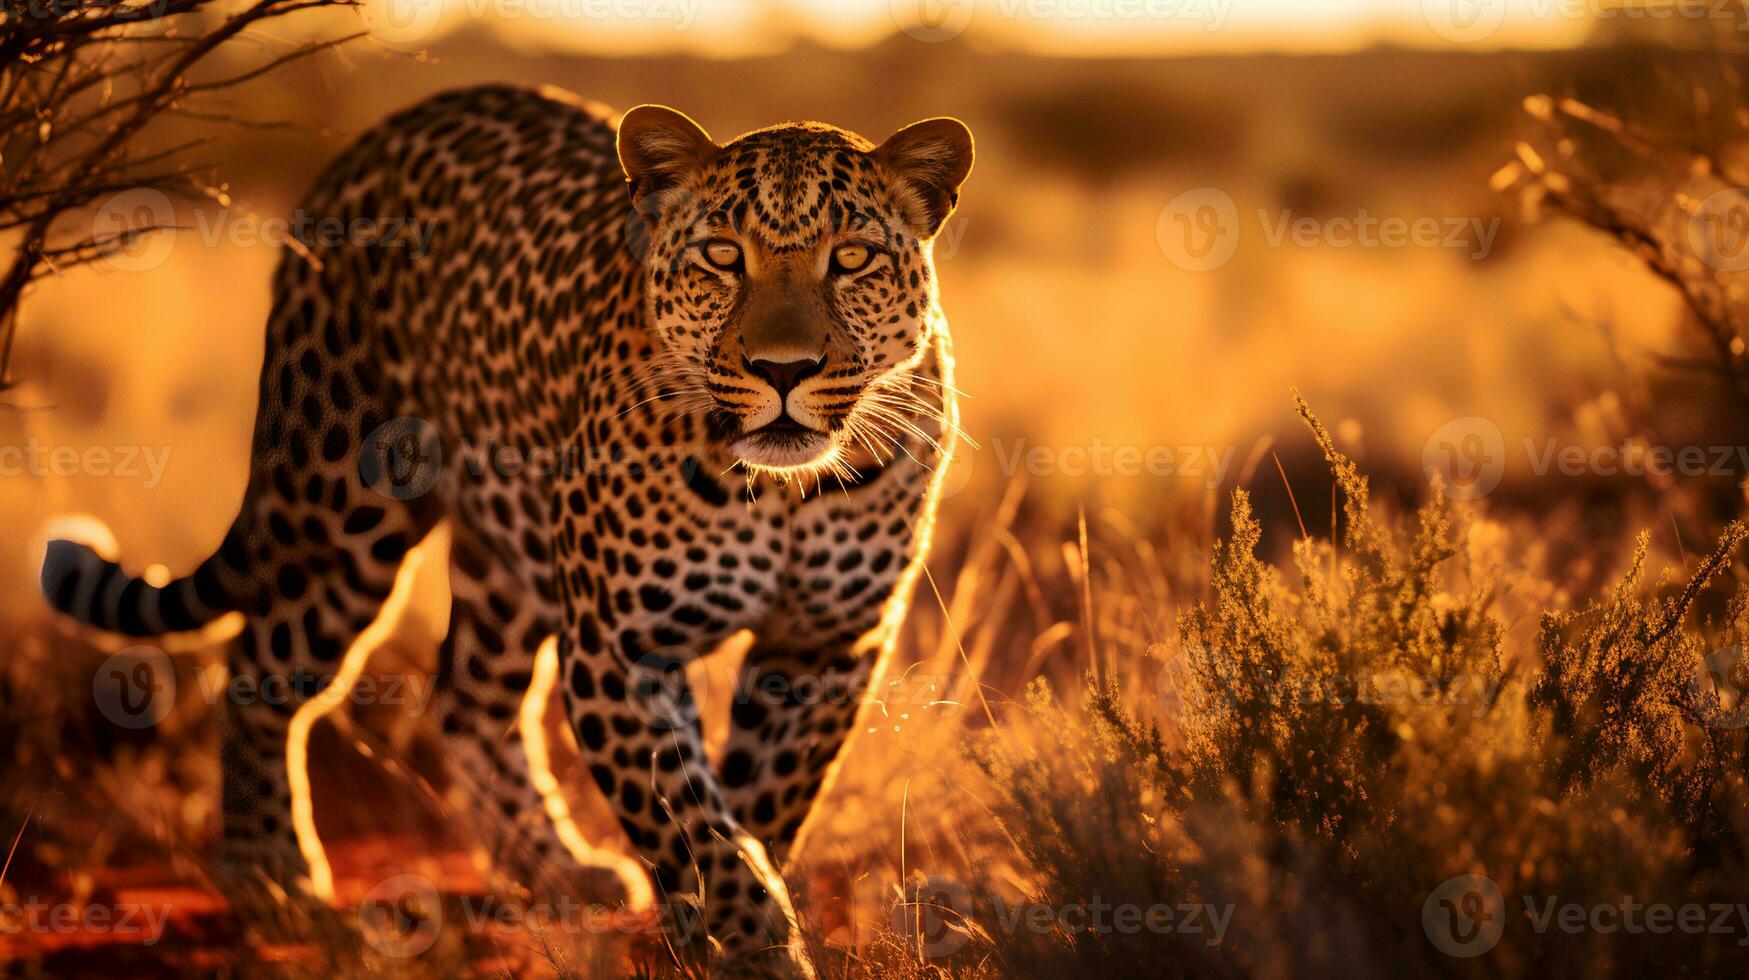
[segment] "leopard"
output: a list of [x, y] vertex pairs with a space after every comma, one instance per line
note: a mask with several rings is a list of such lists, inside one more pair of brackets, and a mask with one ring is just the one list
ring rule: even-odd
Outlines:
[[[293, 692], [280, 700], [222, 699], [219, 854], [290, 883], [309, 871], [296, 839], [285, 749], [292, 714], [323, 691], [352, 645], [380, 614], [409, 555], [441, 524], [448, 528], [450, 612], [429, 707], [449, 767], [475, 780], [473, 828], [502, 828], [494, 854], [515, 855], [533, 872], [576, 860], [547, 819], [516, 726], [542, 644], [555, 641], [565, 717], [586, 770], [659, 893], [695, 908], [708, 957], [725, 969], [807, 977], [815, 972], [784, 876], [891, 654], [930, 544], [943, 481], [960, 439], [950, 339], [932, 252], [975, 157], [969, 127], [945, 115], [904, 127], [880, 144], [826, 123], [781, 123], [719, 143], [682, 111], [648, 103], [622, 113], [552, 88], [492, 84], [437, 94], [361, 134], [318, 178], [273, 277], [246, 490], [218, 549], [187, 574], [154, 584], [76, 540], [50, 542], [40, 583], [52, 607], [93, 628], [141, 638], [195, 631], [234, 611], [243, 623], [223, 653], [232, 677]], [[724, 740], [707, 754], [687, 665], [746, 634]]]

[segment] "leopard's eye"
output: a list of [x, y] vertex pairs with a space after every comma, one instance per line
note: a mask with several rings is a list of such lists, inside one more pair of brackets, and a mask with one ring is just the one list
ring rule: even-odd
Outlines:
[[738, 245], [732, 242], [718, 240], [706, 243], [703, 247], [703, 254], [707, 262], [714, 267], [725, 271], [738, 272], [742, 267], [742, 250]]
[[833, 252], [832, 257], [833, 273], [843, 273], [859, 271], [869, 263], [873, 256], [873, 250], [867, 245], [852, 243], [838, 246]]

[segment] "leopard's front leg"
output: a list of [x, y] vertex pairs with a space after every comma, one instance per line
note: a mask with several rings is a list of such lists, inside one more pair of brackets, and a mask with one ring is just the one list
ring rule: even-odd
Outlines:
[[855, 719], [879, 670], [886, 644], [875, 641], [868, 647], [840, 645], [795, 645], [795, 638], [773, 641], [761, 637], [743, 662], [732, 707], [729, 738], [723, 754], [721, 776], [730, 805], [742, 825], [760, 841], [780, 868], [784, 865], [816, 798], [822, 792], [847, 740], [856, 725]]
[[590, 774], [613, 807], [627, 835], [651, 868], [661, 892], [664, 921], [677, 948], [702, 940], [693, 909], [702, 904], [704, 930], [720, 946], [725, 972], [744, 965], [764, 975], [812, 976], [785, 887], [760, 843], [739, 825], [703, 749], [690, 692], [679, 665], [664, 665], [604, 634], [594, 612], [575, 600], [566, 602], [569, 622], [561, 643], [561, 667], [570, 721]]
[[932, 456], [921, 443], [866, 484], [843, 492], [828, 492], [800, 507], [794, 521], [786, 571], [772, 612], [755, 630], [757, 641], [744, 660], [735, 690], [721, 773], [730, 804], [741, 823], [760, 840], [781, 868], [818, 796], [826, 789], [863, 705], [883, 693], [877, 689], [926, 553], [936, 500], [935, 472], [917, 459], [938, 463], [946, 454]]

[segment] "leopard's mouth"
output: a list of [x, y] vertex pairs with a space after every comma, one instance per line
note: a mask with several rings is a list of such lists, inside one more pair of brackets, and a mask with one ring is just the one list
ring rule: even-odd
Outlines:
[[733, 451], [745, 462], [756, 467], [775, 470], [788, 470], [817, 464], [833, 450], [833, 440], [828, 433], [802, 425], [785, 413], [763, 426], [744, 433], [733, 445]]

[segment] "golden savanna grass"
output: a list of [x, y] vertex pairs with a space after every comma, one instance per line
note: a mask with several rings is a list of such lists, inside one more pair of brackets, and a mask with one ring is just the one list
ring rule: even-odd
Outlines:
[[[1259, 555], [1261, 528], [1246, 491], [1232, 494], [1228, 527], [1200, 570], [1169, 566], [1151, 535], [1114, 515], [1057, 512], [1011, 483], [976, 527], [944, 546], [931, 567], [955, 572], [925, 582], [900, 663], [812, 832], [816, 844], [790, 872], [817, 957], [831, 977], [892, 976], [1319, 975], [1365, 971], [1542, 973], [1553, 968], [1637, 972], [1680, 962], [1685, 972], [1723, 970], [1741, 954], [1737, 935], [1531, 932], [1519, 896], [1583, 903], [1742, 903], [1744, 707], [1709, 684], [1708, 654], [1739, 651], [1749, 624], [1749, 595], [1731, 569], [1746, 532], [1734, 522], [1690, 571], [1651, 576], [1643, 538], [1617, 581], [1569, 612], [1544, 612], [1514, 592], [1513, 537], [1478, 508], [1452, 506], [1435, 485], [1417, 512], [1394, 515], [1371, 499], [1366, 478], [1302, 402], [1301, 411], [1342, 503], [1331, 534], [1298, 536], [1278, 567]], [[357, 915], [288, 898], [278, 909], [253, 909], [238, 927], [281, 948], [285, 972], [438, 972], [510, 969], [587, 976], [600, 969], [675, 970], [647, 929], [616, 928], [478, 928], [451, 907], [435, 945], [415, 960], [385, 956]], [[58, 780], [12, 772], [8, 800], [73, 793], [132, 817], [166, 802], [188, 761], [172, 741], [86, 770], [77, 790], [45, 788]], [[1450, 958], [1427, 940], [1422, 914], [1430, 893], [1449, 878], [1486, 874], [1506, 898], [1507, 938], [1482, 962]], [[1198, 929], [1077, 931], [1078, 915], [1028, 926], [1023, 910], [1103, 907], [1195, 906], [1218, 911]], [[51, 751], [56, 725], [9, 711], [14, 750]], [[7, 673], [13, 705], [48, 696], [44, 677]], [[429, 860], [378, 857], [378, 873], [415, 868], [443, 881]], [[118, 846], [155, 829], [104, 820]], [[198, 864], [192, 848], [169, 843], [158, 858]], [[1541, 616], [1536, 632], [1507, 630], [1508, 617]], [[420, 779], [389, 765], [415, 796]], [[175, 957], [226, 957], [172, 946]]]

